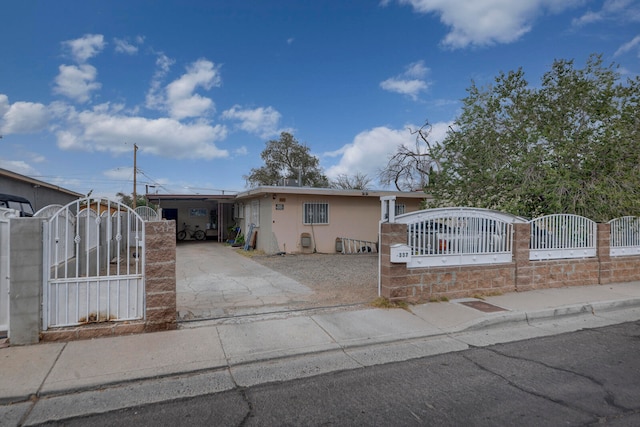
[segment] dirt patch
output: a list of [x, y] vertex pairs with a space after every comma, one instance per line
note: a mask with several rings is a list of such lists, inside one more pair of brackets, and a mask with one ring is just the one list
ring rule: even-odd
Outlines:
[[377, 297], [377, 282], [378, 258], [377, 254], [356, 254], [352, 255], [332, 254], [287, 254], [285, 255], [255, 255], [251, 257], [254, 261], [295, 280], [313, 289], [314, 294], [305, 298], [305, 305], [318, 307], [362, 303], [369, 303]]

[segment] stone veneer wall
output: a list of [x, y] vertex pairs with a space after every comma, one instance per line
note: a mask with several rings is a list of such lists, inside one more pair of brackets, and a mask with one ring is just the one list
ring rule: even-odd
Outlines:
[[637, 281], [640, 280], [640, 256], [610, 257], [609, 252], [610, 224], [598, 224], [597, 239], [597, 256], [590, 258], [529, 261], [530, 224], [514, 224], [514, 247], [513, 262], [502, 264], [439, 267], [409, 268], [404, 264], [390, 262], [390, 246], [397, 243], [406, 244], [406, 225], [385, 223], [381, 225], [380, 270], [381, 296], [394, 300], [405, 300], [413, 302], [421, 302], [446, 298], [471, 297], [475, 295], [488, 295], [514, 291], [524, 291], [537, 289]]
[[130, 334], [177, 329], [176, 292], [176, 232], [175, 221], [162, 221], [145, 222], [145, 297], [146, 311], [144, 320], [134, 321], [96, 323], [64, 328], [53, 328], [40, 333], [40, 338], [44, 341], [64, 341]]

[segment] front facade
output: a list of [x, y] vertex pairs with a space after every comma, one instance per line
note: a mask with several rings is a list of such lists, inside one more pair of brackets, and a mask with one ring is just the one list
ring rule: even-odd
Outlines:
[[376, 250], [371, 245], [377, 245], [379, 223], [381, 215], [381, 207], [380, 196], [396, 196], [396, 213], [412, 212], [420, 209], [421, 202], [426, 198], [423, 192], [370, 191], [296, 187], [262, 186], [238, 194], [234, 202], [234, 216], [236, 223], [247, 238], [252, 224], [256, 234], [253, 247], [268, 254], [282, 253], [333, 253], [340, 252], [341, 239], [350, 239], [363, 242], [360, 247], [365, 250]]
[[54, 204], [63, 205], [83, 197], [83, 195], [49, 183], [38, 180], [4, 169], [0, 169], [0, 193], [23, 197], [29, 201], [36, 212], [44, 207]]

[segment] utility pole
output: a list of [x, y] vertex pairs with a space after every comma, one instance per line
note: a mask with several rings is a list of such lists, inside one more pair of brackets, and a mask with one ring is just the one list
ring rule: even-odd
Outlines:
[[137, 153], [138, 147], [134, 142], [134, 157], [133, 178], [133, 197], [132, 208], [135, 210], [137, 206], [137, 194], [136, 190], [137, 182]]

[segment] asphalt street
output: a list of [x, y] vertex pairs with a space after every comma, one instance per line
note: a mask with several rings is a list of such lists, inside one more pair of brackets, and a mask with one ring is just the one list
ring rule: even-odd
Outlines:
[[293, 380], [246, 387], [237, 387], [225, 392], [130, 408], [94, 416], [70, 419], [47, 425], [96, 426], [137, 425], [141, 426], [188, 425], [193, 426], [340, 425], [466, 425], [481, 426], [510, 425], [529, 426], [552, 425], [608, 425], [623, 426], [640, 425], [640, 321], [465, 350], [395, 363], [365, 367]]

